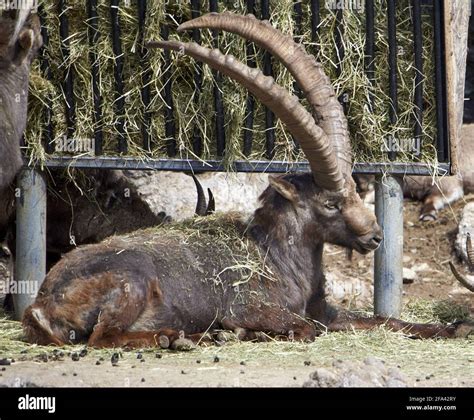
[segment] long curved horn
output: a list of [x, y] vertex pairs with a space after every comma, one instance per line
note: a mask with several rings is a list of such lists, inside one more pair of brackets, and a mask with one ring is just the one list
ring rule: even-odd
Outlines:
[[474, 292], [474, 281], [466, 278], [459, 273], [452, 262], [450, 260], [449, 265], [451, 270], [456, 279], [465, 287], [469, 290], [473, 292]]
[[309, 162], [316, 183], [322, 187], [331, 190], [341, 190], [344, 185], [344, 177], [340, 170], [338, 162], [331, 143], [325, 133], [315, 122], [311, 114], [300, 104], [299, 99], [275, 83], [274, 79], [265, 75], [259, 70], [255, 68], [250, 68], [231, 55], [224, 55], [218, 50], [211, 50], [194, 43], [185, 43], [177, 41], [162, 41], [160, 42], [149, 42], [147, 47], [156, 47], [175, 50], [192, 57], [207, 64], [214, 69], [232, 78], [246, 88], [281, 119], [293, 136], [297, 139]]
[[295, 42], [291, 36], [282, 33], [268, 22], [259, 20], [252, 15], [239, 15], [229, 12], [210, 13], [183, 23], [178, 28], [178, 32], [191, 29], [208, 28], [218, 30], [223, 30], [237, 34], [248, 40], [252, 41], [267, 50], [282, 62], [296, 80], [313, 109], [316, 122], [325, 132], [334, 146], [335, 152], [340, 164], [343, 174], [350, 175], [352, 170], [352, 154], [347, 122], [343, 109], [336, 97], [330, 79], [326, 76], [320, 63], [311, 55], [307, 53], [302, 45]]

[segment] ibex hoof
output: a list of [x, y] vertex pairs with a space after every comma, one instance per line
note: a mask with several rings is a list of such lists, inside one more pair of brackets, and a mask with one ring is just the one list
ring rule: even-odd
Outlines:
[[171, 345], [171, 349], [177, 351], [190, 351], [196, 348], [195, 344], [190, 340], [185, 338], [177, 338]]
[[238, 336], [233, 332], [227, 331], [220, 331], [217, 335], [217, 341], [224, 343], [229, 342], [236, 341], [238, 340]]
[[433, 221], [437, 220], [437, 216], [436, 212], [432, 211], [427, 213], [422, 213], [419, 218], [420, 221], [425, 222], [429, 221]]
[[462, 322], [461, 322], [457, 325], [455, 330], [454, 335], [457, 338], [467, 338], [472, 335], [474, 338], [474, 322], [472, 321], [464, 321]]
[[164, 349], [168, 349], [170, 346], [170, 342], [169, 338], [165, 335], [160, 335], [158, 339], [158, 344], [160, 348]]

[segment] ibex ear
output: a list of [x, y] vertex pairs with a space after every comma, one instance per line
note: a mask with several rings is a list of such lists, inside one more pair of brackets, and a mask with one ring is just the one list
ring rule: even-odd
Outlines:
[[276, 190], [280, 195], [289, 201], [295, 204], [299, 201], [299, 196], [296, 187], [290, 182], [280, 177], [269, 176], [269, 182], [270, 186]]
[[15, 63], [18, 65], [24, 64], [23, 63], [29, 55], [34, 43], [34, 31], [30, 29], [26, 29], [21, 32], [18, 38], [18, 42], [20, 46], [20, 48], [16, 58], [15, 59]]

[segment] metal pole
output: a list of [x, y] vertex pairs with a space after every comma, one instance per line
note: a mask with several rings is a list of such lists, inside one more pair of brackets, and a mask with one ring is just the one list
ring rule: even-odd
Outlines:
[[375, 252], [374, 271], [374, 306], [375, 314], [386, 317], [399, 317], [401, 312], [402, 295], [403, 247], [403, 202], [402, 179], [397, 176], [377, 177], [375, 189], [375, 211], [378, 222], [383, 231], [384, 238], [380, 246]]
[[18, 176], [17, 184], [16, 213], [16, 254], [15, 283], [16, 289], [12, 291], [16, 319], [21, 320], [25, 309], [33, 302], [46, 274], [46, 184], [43, 174], [34, 169], [24, 168]]

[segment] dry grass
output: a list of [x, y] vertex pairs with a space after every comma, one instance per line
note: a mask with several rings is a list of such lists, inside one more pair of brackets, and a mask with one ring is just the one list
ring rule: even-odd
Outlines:
[[[474, 360], [474, 351], [473, 338], [449, 340], [445, 339], [413, 340], [400, 333], [394, 333], [380, 327], [370, 331], [359, 331], [324, 334], [310, 344], [274, 341], [263, 343], [235, 342], [220, 346], [201, 347], [191, 352], [174, 352], [163, 350], [157, 350], [168, 362], [180, 366], [187, 363], [195, 363], [196, 359], [211, 361], [217, 354], [222, 363], [229, 365], [236, 365], [242, 361], [249, 365], [271, 368], [303, 366], [303, 362], [309, 361], [315, 366], [330, 366], [336, 358], [348, 361], [360, 361], [370, 355], [381, 358], [390, 366], [401, 365], [404, 373], [413, 378], [423, 378], [428, 374], [434, 374], [438, 379], [443, 378], [461, 381], [472, 376]], [[63, 360], [69, 359], [68, 352], [79, 352], [84, 346], [67, 346], [60, 349], [49, 347], [30, 345], [22, 341], [21, 324], [0, 315], [0, 358], [14, 358], [18, 360], [34, 360], [47, 354], [53, 361], [60, 350], [64, 352]], [[424, 322], [452, 321], [465, 318], [467, 314], [464, 308], [452, 303], [415, 300], [406, 305], [402, 318], [413, 321]], [[125, 360], [133, 361], [136, 357], [134, 352], [129, 353], [118, 349], [110, 349], [98, 350], [88, 349], [88, 356], [109, 360], [113, 353], [119, 351]], [[155, 353], [157, 349], [145, 349], [143, 353]]]
[[[359, 161], [386, 161], [386, 154], [382, 150], [383, 141], [389, 135], [399, 138], [412, 138], [414, 119], [413, 104], [414, 86], [413, 50], [409, 0], [398, 1], [397, 9], [399, 105], [399, 120], [392, 128], [388, 116], [390, 106], [387, 67], [388, 47], [386, 25], [385, 1], [376, 2], [376, 82], [373, 88], [364, 73], [365, 25], [365, 13], [352, 10], [344, 10], [345, 33], [343, 39], [345, 55], [341, 65], [341, 74], [336, 76], [337, 59], [334, 46], [335, 20], [334, 11], [322, 7], [319, 39], [316, 45], [311, 43], [309, 2], [303, 2], [304, 18], [302, 40], [309, 51], [315, 53], [333, 82], [338, 95], [348, 93], [348, 117], [355, 157]], [[26, 135], [32, 160], [43, 161], [46, 157], [40, 146], [43, 130], [44, 105], [48, 96], [52, 99], [55, 139], [65, 134], [64, 101], [60, 85], [69, 64], [73, 70], [77, 126], [75, 137], [92, 137], [94, 131], [92, 90], [87, 33], [85, 2], [81, 0], [68, 1], [71, 58], [66, 63], [61, 54], [59, 32], [59, 20], [53, 0], [46, 0], [44, 4], [50, 38], [49, 58], [51, 63], [52, 82], [41, 78], [37, 62], [32, 76], [29, 124]], [[213, 91], [215, 81], [209, 67], [203, 66], [203, 89], [199, 102], [195, 103], [193, 79], [197, 64], [190, 58], [172, 54], [172, 74], [176, 124], [178, 158], [195, 158], [192, 151], [192, 135], [196, 126], [204, 141], [203, 159], [215, 158]], [[131, 2], [131, 7], [120, 7], [124, 57], [125, 103], [125, 126], [130, 155], [146, 160], [140, 133], [143, 111], [140, 90], [143, 70], [139, 63], [137, 40], [138, 36], [135, 3]], [[115, 154], [116, 134], [114, 107], [113, 53], [110, 38], [109, 8], [101, 1], [98, 10], [101, 37], [96, 46], [100, 64], [100, 84], [103, 100], [104, 150], [106, 154]], [[242, 151], [243, 122], [245, 117], [246, 90], [225, 78], [222, 88], [224, 101], [227, 142], [226, 162], [244, 158]], [[432, 30], [430, 16], [424, 16], [424, 69], [427, 76], [424, 81], [424, 103], [425, 111], [423, 123], [424, 141], [422, 161], [435, 165], [435, 152], [433, 142], [436, 135], [432, 49]], [[151, 69], [152, 157], [163, 157], [167, 138], [164, 129], [163, 75], [166, 70], [161, 51], [152, 50], [148, 56]], [[169, 22], [171, 38], [177, 37], [175, 30], [178, 19], [186, 20], [190, 18], [189, 2], [170, 2], [165, 14], [162, 1], [149, 2], [146, 26], [146, 40], [160, 39], [160, 24]], [[271, 22], [284, 33], [294, 33], [293, 0], [273, 0]], [[275, 159], [289, 161], [303, 158], [294, 153], [293, 141], [278, 120], [276, 124], [277, 146]], [[265, 152], [265, 129], [262, 105], [256, 104], [254, 132], [254, 149], [249, 159], [263, 159]], [[232, 34], [223, 34], [220, 38], [220, 49], [246, 61], [245, 41]], [[281, 64], [274, 63], [275, 79], [289, 90], [293, 90], [293, 78]], [[245, 14], [245, 1], [219, 1], [220, 11], [229, 10]], [[374, 112], [369, 112], [367, 102], [370, 92], [375, 96]], [[210, 31], [203, 31], [203, 45], [212, 45]], [[410, 154], [400, 153], [397, 159], [405, 161], [414, 160]], [[257, 60], [261, 63], [262, 51], [257, 51]], [[203, 10], [208, 10], [208, 2], [203, 0]], [[189, 34], [180, 37], [189, 41]]]

